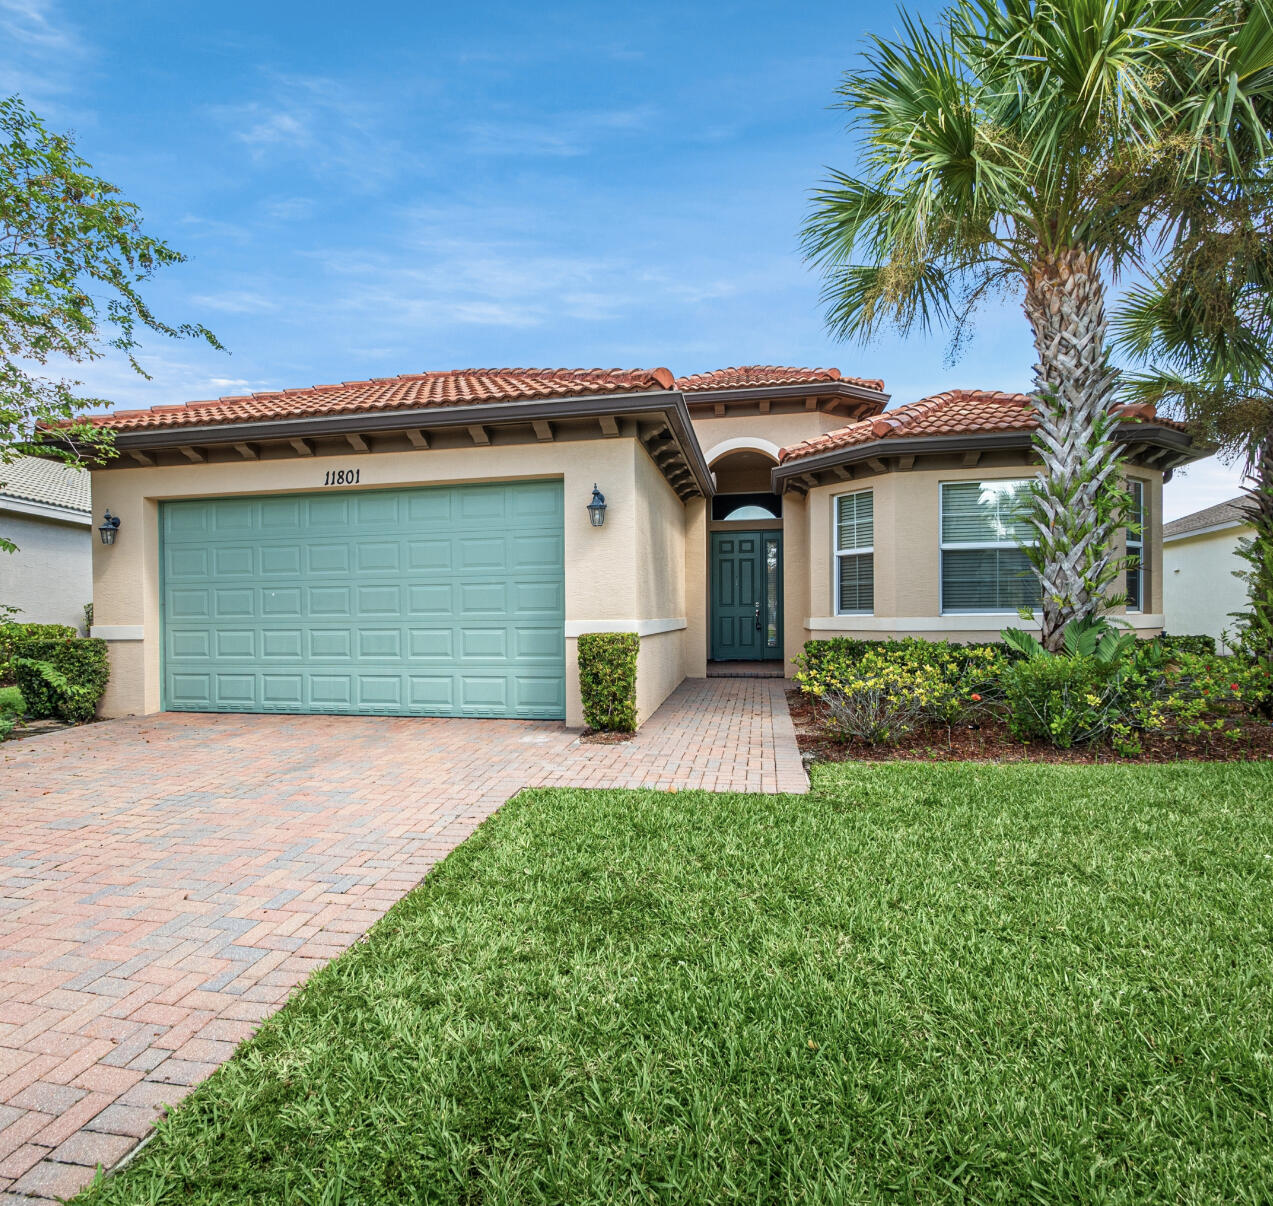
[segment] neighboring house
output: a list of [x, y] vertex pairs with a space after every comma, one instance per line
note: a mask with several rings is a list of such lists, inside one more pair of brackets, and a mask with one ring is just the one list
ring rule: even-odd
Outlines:
[[1168, 523], [1163, 528], [1164, 628], [1173, 635], [1203, 634], [1221, 638], [1235, 629], [1233, 613], [1245, 610], [1248, 600], [1246, 583], [1234, 574], [1250, 567], [1237, 555], [1238, 540], [1249, 539], [1254, 531], [1242, 516], [1240, 497], [1204, 509]]
[[[122, 520], [114, 545], [96, 544], [96, 633], [110, 642], [114, 671], [102, 709], [107, 716], [169, 709], [557, 718], [581, 725], [575, 638], [589, 631], [639, 632], [638, 707], [643, 719], [686, 677], [704, 677], [713, 661], [789, 661], [813, 635], [993, 638], [1034, 595], [1013, 512], [1038, 464], [1030, 443], [1034, 420], [1026, 396], [960, 390], [887, 411], [882, 381], [842, 377], [838, 370], [751, 366], [675, 379], [668, 370], [476, 370], [432, 373], [166, 406], [103, 417], [117, 432], [118, 459], [92, 474], [95, 503]], [[1145, 563], [1129, 618], [1143, 636], [1161, 629], [1161, 486], [1173, 467], [1202, 455], [1179, 426], [1139, 409], [1117, 427], [1145, 519]], [[606, 498], [603, 526], [590, 522], [594, 482]]]
[[83, 627], [85, 605], [92, 601], [92, 546], [89, 472], [54, 461], [23, 456], [8, 464], [0, 464], [0, 536], [19, 546], [15, 553], [0, 552], [0, 604], [20, 608], [19, 622], [60, 623]]

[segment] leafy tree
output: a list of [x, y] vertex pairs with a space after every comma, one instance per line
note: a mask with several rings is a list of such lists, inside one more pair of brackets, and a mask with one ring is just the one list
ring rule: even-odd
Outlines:
[[[163, 242], [142, 233], [139, 207], [123, 199], [115, 186], [91, 174], [91, 166], [76, 153], [71, 137], [50, 132], [17, 96], [0, 99], [0, 470], [17, 455], [38, 448], [72, 462], [111, 455], [111, 433], [81, 420], [84, 411], [105, 403], [76, 393], [79, 382], [48, 375], [47, 368], [60, 362], [86, 362], [102, 357], [108, 348], [124, 353], [134, 371], [146, 376], [136, 358], [141, 331], [200, 339], [216, 349], [221, 346], [208, 329], [196, 324], [169, 325], [158, 318], [144, 300], [139, 289], [159, 268], [182, 262], [186, 258]], [[60, 425], [56, 444], [40, 433], [44, 425]], [[14, 545], [0, 537], [0, 549], [12, 552]]]
[[1035, 340], [1036, 447], [1046, 473], [1034, 487], [1031, 516], [1038, 540], [1031, 553], [1042, 587], [1042, 636], [1046, 648], [1060, 649], [1065, 626], [1117, 600], [1106, 591], [1123, 565], [1112, 556], [1113, 538], [1126, 513], [1117, 482], [1117, 373], [1108, 356], [1108, 285], [1151, 265], [1179, 233], [1181, 208], [1195, 201], [1198, 185], [1253, 144], [1268, 152], [1261, 107], [1273, 82], [1273, 41], [1268, 0], [1237, 6], [1149, 0], [957, 0], [932, 28], [904, 14], [897, 38], [873, 38], [864, 68], [847, 74], [839, 91], [859, 139], [859, 174], [835, 172], [817, 193], [803, 233], [806, 254], [824, 273], [829, 326], [840, 337], [867, 338], [890, 324], [904, 334], [944, 326], [959, 347], [979, 303], [991, 294], [1019, 294]]
[[1248, 609], [1236, 615], [1238, 648], [1265, 670], [1267, 686], [1257, 701], [1265, 714], [1273, 717], [1273, 188], [1262, 179], [1262, 163], [1253, 164], [1237, 189], [1222, 177], [1213, 180], [1199, 201], [1207, 214], [1201, 235], [1189, 229], [1153, 278], [1131, 290], [1116, 326], [1120, 344], [1147, 365], [1147, 371], [1127, 377], [1128, 395], [1175, 411], [1229, 460], [1240, 460], [1245, 468], [1243, 514], [1252, 529], [1252, 538], [1239, 544], [1248, 596]]

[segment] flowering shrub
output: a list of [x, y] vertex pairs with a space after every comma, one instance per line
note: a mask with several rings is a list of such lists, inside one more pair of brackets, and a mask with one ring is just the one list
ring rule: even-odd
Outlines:
[[1102, 621], [1074, 625], [1062, 654], [1049, 653], [1030, 635], [1008, 629], [1005, 645], [956, 645], [912, 639], [887, 642], [811, 641], [796, 662], [795, 678], [803, 690], [821, 705], [829, 734], [841, 739], [891, 745], [922, 727], [971, 723], [987, 717], [1004, 718], [1013, 737], [1063, 747], [1106, 742], [1124, 756], [1138, 756], [1145, 731], [1209, 741], [1240, 736], [1239, 720], [1269, 689], [1264, 668], [1239, 658], [1218, 656], [1153, 641], [1139, 642]]
[[920, 725], [939, 723], [949, 726], [993, 707], [1002, 697], [998, 681], [1007, 655], [1000, 645], [953, 646], [947, 643], [910, 639], [896, 642], [854, 642], [859, 648], [816, 649], [811, 658], [809, 646], [825, 646], [832, 642], [810, 642], [805, 654], [797, 658], [796, 678], [804, 691], [824, 704], [829, 732], [843, 739], [857, 739], [876, 744], [892, 744]]

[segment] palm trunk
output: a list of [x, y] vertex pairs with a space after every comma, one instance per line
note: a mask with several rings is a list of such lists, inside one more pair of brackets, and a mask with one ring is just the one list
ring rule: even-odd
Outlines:
[[1042, 643], [1052, 651], [1061, 648], [1063, 629], [1072, 621], [1098, 612], [1105, 602], [1104, 589], [1114, 574], [1112, 542], [1120, 517], [1109, 503], [1108, 484], [1119, 462], [1110, 413], [1117, 373], [1108, 363], [1104, 286], [1092, 257], [1081, 247], [1038, 261], [1026, 281], [1025, 312], [1032, 326], [1038, 362], [1034, 368], [1036, 409], [1039, 423], [1036, 443], [1047, 474], [1036, 497], [1032, 518], [1039, 537], [1031, 558], [1040, 577], [1042, 590]]

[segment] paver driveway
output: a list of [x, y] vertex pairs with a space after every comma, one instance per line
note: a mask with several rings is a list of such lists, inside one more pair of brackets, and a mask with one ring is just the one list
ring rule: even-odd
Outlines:
[[163, 1103], [174, 1104], [230, 1054], [308, 973], [342, 951], [510, 795], [528, 784], [803, 792], [807, 787], [779, 679], [687, 680], [629, 744], [589, 745], [557, 724], [535, 722], [171, 714], [106, 723], [0, 746], [0, 1196], [9, 1201], [67, 1196], [91, 1179], [95, 1164], [112, 1165], [146, 1134]]

